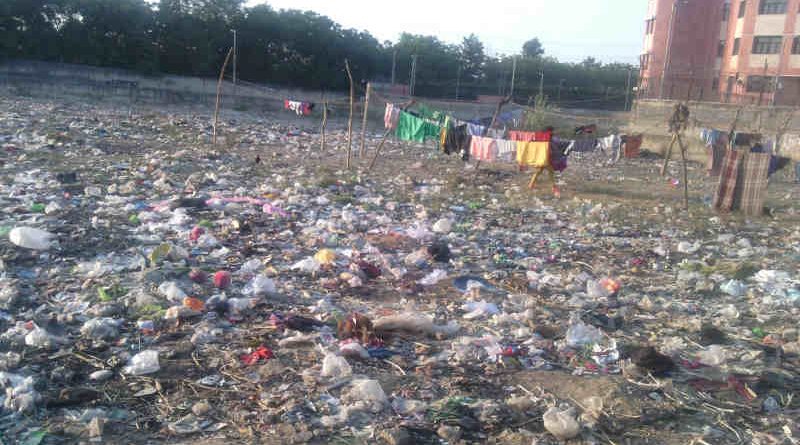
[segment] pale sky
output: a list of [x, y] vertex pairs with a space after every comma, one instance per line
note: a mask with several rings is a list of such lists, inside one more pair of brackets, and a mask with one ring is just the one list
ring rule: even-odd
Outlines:
[[504, 0], [498, 1], [454, 0], [398, 0], [393, 2], [377, 0], [248, 0], [247, 6], [268, 3], [275, 9], [291, 9], [310, 10], [329, 17], [344, 27], [368, 31], [380, 41], [396, 41], [403, 30], [414, 34], [433, 35], [449, 43], [459, 43], [464, 36], [474, 33], [483, 41], [489, 53], [495, 55], [499, 53], [510, 54], [519, 53], [524, 42], [537, 36], [543, 44], [546, 54], [567, 62], [578, 62], [590, 55], [604, 62], [619, 62], [637, 64], [642, 45], [642, 35], [648, 0]]

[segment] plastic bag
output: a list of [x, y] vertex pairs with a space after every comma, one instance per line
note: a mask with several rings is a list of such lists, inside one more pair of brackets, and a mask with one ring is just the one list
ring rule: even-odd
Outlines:
[[158, 286], [158, 291], [171, 302], [181, 304], [183, 300], [187, 295], [175, 282], [169, 281], [171, 282], [165, 282]]
[[350, 394], [350, 398], [354, 400], [384, 404], [388, 401], [387, 397], [380, 384], [377, 380], [357, 380], [352, 383]]
[[442, 334], [448, 336], [455, 334], [460, 328], [457, 322], [452, 321], [445, 325], [435, 325], [432, 317], [411, 313], [405, 313], [380, 318], [373, 321], [373, 326], [375, 330], [384, 331], [402, 331], [427, 334], [429, 335]]
[[559, 440], [568, 440], [576, 437], [579, 433], [581, 428], [576, 419], [574, 408], [561, 409], [557, 407], [551, 407], [543, 416], [544, 428]]
[[447, 278], [447, 272], [440, 269], [436, 269], [430, 273], [420, 280], [419, 279], [419, 284], [426, 286], [432, 286], [437, 284], [438, 282]]
[[476, 302], [468, 302], [462, 305], [462, 309], [468, 313], [464, 315], [464, 318], [469, 320], [491, 316], [500, 312], [497, 306], [493, 303], [489, 303], [484, 300]]
[[573, 323], [567, 330], [566, 339], [567, 345], [574, 348], [578, 348], [586, 345], [599, 343], [603, 340], [604, 336], [601, 330], [595, 327], [587, 325], [579, 320]]
[[149, 374], [157, 372], [160, 368], [158, 356], [158, 351], [154, 350], [145, 350], [130, 358], [128, 364], [123, 369], [124, 373], [137, 376]]
[[725, 364], [727, 359], [727, 355], [725, 350], [721, 346], [717, 345], [712, 345], [697, 354], [698, 361], [702, 364], [709, 366], [721, 366]]
[[747, 290], [747, 286], [743, 282], [736, 280], [730, 280], [720, 285], [720, 290], [726, 294], [737, 297], [746, 295]]
[[9, 233], [9, 239], [11, 243], [20, 247], [35, 250], [47, 250], [53, 246], [55, 235], [46, 231], [29, 227], [15, 227]]
[[321, 377], [338, 378], [346, 377], [352, 375], [352, 369], [345, 358], [329, 352], [324, 358], [321, 373]]
[[307, 258], [298, 262], [291, 266], [291, 270], [297, 270], [306, 273], [311, 274], [315, 274], [321, 270], [321, 265], [318, 261], [313, 258]]
[[437, 221], [433, 226], [433, 231], [437, 233], [441, 233], [446, 234], [450, 232], [452, 228], [452, 221], [446, 218], [442, 218]]
[[276, 287], [273, 280], [264, 275], [257, 275], [251, 279], [251, 281], [246, 284], [242, 291], [242, 294], [248, 296], [259, 296], [276, 293]]

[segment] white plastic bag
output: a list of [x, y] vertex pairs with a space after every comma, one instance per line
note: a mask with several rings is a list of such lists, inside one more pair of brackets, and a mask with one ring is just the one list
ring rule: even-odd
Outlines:
[[345, 358], [329, 352], [324, 358], [321, 373], [321, 377], [338, 378], [346, 377], [352, 375], [352, 369], [351, 367]]
[[543, 416], [544, 428], [559, 440], [568, 440], [576, 437], [579, 433], [581, 428], [576, 419], [574, 408], [561, 409], [557, 407], [551, 407]]
[[35, 250], [46, 250], [52, 247], [55, 235], [46, 231], [29, 227], [14, 227], [9, 233], [9, 238], [10, 242], [20, 247]]
[[129, 361], [127, 366], [122, 369], [124, 373], [137, 376], [149, 374], [157, 372], [160, 368], [158, 357], [158, 351], [154, 350], [145, 350], [132, 357]]

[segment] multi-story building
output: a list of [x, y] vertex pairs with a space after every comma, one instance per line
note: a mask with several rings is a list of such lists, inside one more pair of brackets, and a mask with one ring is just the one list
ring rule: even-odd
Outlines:
[[800, 0], [649, 0], [643, 51], [641, 59], [640, 97], [682, 100], [701, 100], [748, 104], [800, 106]]

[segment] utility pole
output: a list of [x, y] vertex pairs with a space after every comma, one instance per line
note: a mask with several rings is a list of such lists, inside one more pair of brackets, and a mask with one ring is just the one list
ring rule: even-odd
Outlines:
[[563, 86], [566, 81], [566, 79], [560, 79], [558, 87], [557, 100], [558, 103], [562, 102], [561, 101], [561, 94]]
[[233, 73], [234, 93], [234, 97], [236, 97], [237, 83], [237, 61], [238, 57], [237, 40], [237, 30], [232, 28], [233, 36]]
[[630, 99], [631, 87], [632, 69], [630, 66], [628, 69], [628, 74], [626, 84], [625, 112], [629, 110]]
[[515, 84], [517, 65], [517, 58], [515, 55], [513, 58], [512, 78], [511, 82], [510, 95], [513, 96], [515, 88]]
[[668, 28], [667, 44], [665, 57], [663, 71], [661, 77], [659, 92], [659, 99], [664, 100], [664, 94], [665, 82], [669, 69], [671, 54], [671, 49], [674, 27], [674, 23], [678, 8], [679, 0], [674, 0]]
[[392, 65], [392, 71], [391, 84], [394, 86], [396, 83], [396, 67], [397, 51], [395, 48], [393, 52]]
[[540, 75], [539, 96], [542, 98], [544, 97], [543, 92], [544, 77], [544, 73], [543, 69], [541, 69], [539, 75], [540, 73]]
[[415, 93], [416, 74], [417, 66], [417, 57], [419, 57], [415, 54], [411, 56], [412, 60], [411, 73], [409, 93], [413, 97]]
[[460, 60], [459, 62], [457, 74], [457, 78], [456, 91], [455, 97], [456, 101], [458, 101], [460, 96], [460, 82], [462, 66]]

